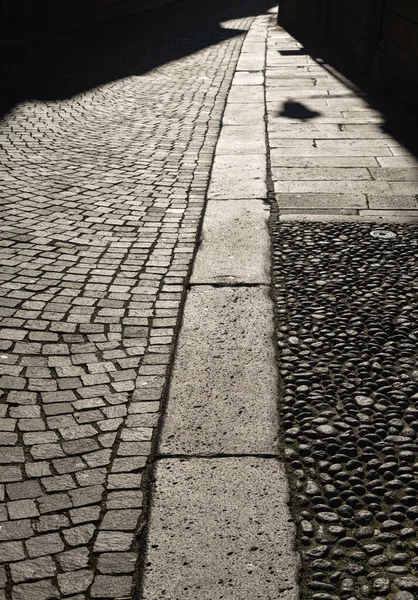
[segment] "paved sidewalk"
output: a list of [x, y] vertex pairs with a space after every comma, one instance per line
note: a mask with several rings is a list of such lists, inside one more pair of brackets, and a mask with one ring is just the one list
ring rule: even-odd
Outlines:
[[268, 40], [266, 78], [266, 94], [271, 172], [278, 209], [281, 219], [301, 218], [302, 214], [310, 221], [313, 214], [334, 220], [337, 214], [345, 220], [354, 220], [358, 217], [371, 220], [390, 218], [411, 221], [418, 217], [418, 161], [415, 154], [408, 150], [408, 140], [416, 145], [416, 114], [412, 122], [400, 113], [395, 103], [384, 112], [375, 108], [375, 98], [369, 96], [360, 88], [322, 60], [313, 58], [300, 42], [272, 22]]
[[[211, 176], [201, 242], [194, 264], [157, 456], [145, 558], [143, 598], [202, 599], [206, 600], [254, 598], [321, 600], [412, 599], [410, 590], [418, 590], [412, 547], [402, 540], [416, 540], [413, 510], [406, 510], [417, 481], [409, 464], [416, 457], [414, 400], [417, 389], [412, 348], [406, 336], [416, 339], [412, 321], [407, 328], [401, 324], [417, 313], [416, 296], [408, 291], [414, 272], [413, 256], [418, 209], [415, 158], [399, 141], [406, 133], [397, 125], [397, 140], [384, 129], [385, 117], [371, 108], [363, 92], [326, 65], [313, 60], [295, 39], [277, 27], [274, 14], [256, 19], [247, 35], [228, 97]], [[271, 286], [269, 264], [273, 264], [277, 357], [283, 388], [278, 386], [272, 336], [272, 307], [266, 292]], [[267, 235], [268, 205], [274, 206], [270, 219], [274, 253], [271, 257]], [[291, 480], [290, 504], [298, 529], [296, 538], [289, 510], [289, 493], [285, 471]], [[298, 562], [293, 545], [296, 539], [301, 553], [300, 588], [298, 584]], [[396, 484], [385, 486], [391, 472], [399, 474]], [[384, 543], [395, 543], [383, 557]], [[385, 235], [395, 235], [395, 241], [387, 243]], [[383, 326], [377, 324], [377, 313], [383, 316]], [[390, 297], [380, 292], [395, 287]]]
[[278, 383], [273, 340], [273, 305], [270, 295], [270, 240], [267, 226], [270, 210], [267, 200], [267, 145], [265, 126], [264, 79], [267, 31], [271, 15], [261, 15], [255, 18], [245, 39], [229, 93], [211, 175], [201, 239], [190, 283], [158, 449], [148, 531], [143, 588], [143, 600], [167, 597], [173, 600], [267, 599], [298, 600], [298, 558], [294, 546], [295, 531], [289, 509], [289, 493], [283, 461], [278, 445]]
[[2, 162], [2, 196], [1, 346], [0, 519], [0, 599], [37, 600], [131, 597], [145, 517], [143, 493], [147, 486], [147, 463], [154, 444], [181, 305], [193, 255], [224, 104], [253, 9], [251, 4], [220, 5], [166, 9], [157, 23], [142, 17], [112, 24], [113, 49], [107, 46], [101, 28], [65, 37], [55, 49], [53, 41], [25, 50], [9, 64], [12, 89], [2, 98], [9, 111], [1, 122]]
[[[408, 124], [373, 107], [373, 101], [335, 70], [306, 53], [300, 43], [276, 25], [274, 12], [251, 0], [225, 6], [223, 2], [164, 9], [160, 22], [133, 19], [64, 38], [56, 47], [48, 43], [16, 55], [9, 68], [10, 88], [2, 99], [2, 195], [0, 377], [0, 600], [170, 599], [263, 598], [297, 600], [295, 539], [304, 547], [303, 593], [312, 600], [413, 600], [418, 584], [414, 575], [415, 471], [415, 409], [407, 403], [417, 395], [412, 331], [401, 328], [415, 312], [412, 252], [418, 212], [418, 162], [408, 144]], [[343, 418], [343, 440], [364, 431], [369, 437], [366, 456], [375, 477], [372, 518], [361, 504], [362, 540], [390, 532], [406, 519], [403, 543], [384, 537], [371, 544], [368, 572], [358, 569], [368, 550], [350, 550], [350, 565], [330, 563], [328, 544], [352, 548], [350, 505], [336, 516], [341, 503], [331, 486], [333, 470], [314, 478], [316, 464], [341, 449], [329, 441]], [[376, 247], [366, 243], [351, 274], [354, 300], [342, 329], [318, 327], [325, 307], [316, 305], [333, 259], [342, 273], [349, 268], [344, 240], [350, 240], [352, 257], [373, 228], [397, 234], [399, 245]], [[378, 409], [387, 416], [375, 420], [367, 392], [371, 370], [378, 370], [362, 334], [350, 350], [366, 347], [343, 378], [339, 350], [347, 345], [346, 330], [356, 332], [357, 295], [371, 303], [376, 293], [386, 329], [380, 332], [377, 313], [364, 327], [366, 338], [388, 336]], [[311, 377], [311, 344], [327, 345], [338, 329], [336, 368], [325, 392], [332, 400], [347, 375], [349, 394], [364, 376], [360, 401], [341, 417], [318, 402], [306, 403], [307, 384], [320, 385], [324, 370]], [[386, 495], [394, 509], [385, 514], [375, 497], [394, 471], [407, 500]], [[273, 265], [276, 322], [284, 395], [279, 395], [273, 340], [273, 302], [269, 295]], [[382, 433], [390, 437], [388, 457], [403, 453], [396, 468], [371, 446]], [[337, 478], [361, 487], [359, 465], [353, 461], [351, 476], [341, 467]], [[408, 368], [390, 370], [398, 343], [405, 349]], [[170, 387], [168, 381], [187, 288], [190, 287]], [[283, 458], [288, 457], [293, 514], [299, 528], [295, 538]], [[325, 302], [348, 302], [349, 294], [327, 290]], [[380, 544], [393, 544], [388, 578]], [[309, 443], [297, 444], [300, 430], [309, 440], [322, 436], [312, 457]], [[282, 403], [289, 412], [283, 435], [277, 408]], [[396, 294], [386, 287], [393, 271]], [[389, 279], [374, 277], [379, 264]], [[269, 220], [274, 252], [270, 257]], [[312, 519], [311, 503], [321, 521]], [[296, 505], [294, 489], [302, 494]]]

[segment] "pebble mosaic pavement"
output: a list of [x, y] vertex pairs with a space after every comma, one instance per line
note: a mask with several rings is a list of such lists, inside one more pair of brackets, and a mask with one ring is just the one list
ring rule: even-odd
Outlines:
[[[0, 385], [2, 392], [0, 411], [0, 600], [39, 600], [131, 597], [138, 554], [138, 536], [145, 521], [142, 506], [143, 477], [155, 437], [184, 290], [193, 257], [214, 148], [224, 106], [245, 32], [252, 18], [240, 18], [224, 23], [225, 37], [196, 51], [192, 33], [180, 40], [173, 35], [171, 45], [180, 45], [185, 56], [141, 75], [110, 82], [67, 99], [51, 101], [27, 101], [16, 106], [1, 122], [2, 164], [2, 218], [0, 290]], [[130, 58], [141, 63], [142, 55]]]
[[[417, 226], [359, 224], [275, 223], [273, 237], [277, 338], [283, 393], [282, 417], [284, 447], [302, 555], [302, 597], [307, 600], [415, 600], [418, 596], [418, 363]], [[369, 232], [384, 228], [397, 234], [392, 240], [373, 237]]]

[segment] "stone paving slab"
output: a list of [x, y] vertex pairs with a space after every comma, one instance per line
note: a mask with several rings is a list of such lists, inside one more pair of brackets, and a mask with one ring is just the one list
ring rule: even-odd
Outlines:
[[373, 177], [373, 171], [365, 168], [351, 168], [345, 167], [341, 168], [333, 167], [312, 167], [296, 168], [298, 167], [280, 168], [275, 165], [274, 174], [274, 178], [281, 181], [332, 181], [348, 181], [371, 180]]
[[228, 200], [223, 201], [210, 201], [206, 209], [202, 232], [202, 238], [194, 264], [191, 284], [230, 283], [263, 283], [268, 284], [270, 280], [270, 242], [267, 225], [270, 214], [270, 205], [261, 200]]
[[364, 194], [359, 194], [341, 193], [337, 194], [323, 193], [276, 193], [276, 199], [281, 209], [307, 209], [312, 208], [323, 209], [345, 209], [343, 208], [365, 209], [368, 207], [367, 196]]
[[227, 106], [223, 115], [222, 120], [223, 125], [230, 125], [241, 126], [254, 125], [259, 123], [262, 121], [264, 114], [264, 107], [260, 104], [249, 104], [243, 103], [241, 104], [233, 104]]
[[210, 459], [168, 459], [157, 463], [154, 488], [154, 500], [150, 520], [151, 525], [142, 598], [148, 600], [167, 597], [171, 600], [219, 600], [227, 598], [232, 600], [278, 598], [285, 600], [297, 600], [300, 594], [295, 584], [298, 561], [293, 545], [293, 526], [287, 506], [287, 483], [282, 465], [276, 460], [253, 457], [231, 457]]
[[228, 103], [251, 103], [262, 104], [264, 101], [264, 91], [262, 86], [247, 86], [237, 85], [232, 87], [228, 96]]
[[322, 168], [349, 168], [358, 167], [356, 168], [372, 167], [379, 166], [378, 158], [374, 157], [344, 156], [344, 157], [339, 156], [323, 157], [325, 156], [303, 157], [296, 156], [292, 157], [282, 157], [279, 152], [275, 152], [271, 157], [271, 162], [275, 169], [275, 174], [279, 168], [287, 168], [292, 167], [298, 169], [307, 168], [305, 169]]
[[232, 85], [241, 85], [239, 86], [246, 85], [262, 85], [264, 82], [264, 76], [262, 72], [253, 72], [251, 71], [247, 72], [241, 71], [237, 71], [232, 81]]
[[179, 339], [159, 449], [161, 455], [185, 455], [231, 453], [275, 454], [277, 450], [278, 425], [276, 415], [277, 380], [271, 366], [274, 351], [269, 342], [273, 329], [270, 313], [271, 303], [266, 287], [227, 287], [195, 286], [189, 293], [184, 312], [183, 325]]
[[261, 153], [259, 154], [243, 155], [239, 156], [231, 155], [220, 155], [215, 157], [208, 193], [208, 199], [221, 199], [264, 198], [267, 196], [266, 175], [266, 163], [265, 154]]
[[260, 55], [255, 57], [250, 53], [242, 53], [240, 56], [237, 67], [238, 70], [247, 71], [259, 71], [263, 68], [264, 62], [264, 57]]
[[[217, 146], [217, 155], [256, 155], [264, 153], [266, 144], [265, 139], [265, 130], [263, 124], [257, 124], [246, 126], [229, 126], [223, 125]], [[254, 86], [249, 86], [249, 90], [258, 89]], [[236, 88], [232, 87], [231, 92]]]

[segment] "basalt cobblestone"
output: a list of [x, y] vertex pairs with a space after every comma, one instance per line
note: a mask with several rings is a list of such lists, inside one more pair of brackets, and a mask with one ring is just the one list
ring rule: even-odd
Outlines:
[[[0, 420], [0, 559], [7, 569], [0, 569], [0, 597], [9, 600], [48, 600], [71, 597], [75, 599], [131, 597], [134, 583], [133, 574], [138, 548], [137, 535], [143, 524], [143, 473], [150, 453], [169, 367], [183, 294], [191, 263], [222, 113], [243, 38], [238, 34], [179, 59], [138, 76], [123, 78], [61, 101], [28, 101], [16, 106], [2, 121], [0, 136], [3, 150], [0, 297], [0, 384], [2, 391]], [[228, 22], [230, 29], [248, 30], [250, 17]]]

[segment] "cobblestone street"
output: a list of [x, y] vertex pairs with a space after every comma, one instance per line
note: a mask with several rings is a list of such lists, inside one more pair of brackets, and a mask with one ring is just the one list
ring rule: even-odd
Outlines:
[[416, 600], [418, 593], [418, 403], [416, 258], [418, 218], [418, 168], [414, 118], [397, 103], [371, 94], [278, 25], [275, 7], [269, 0], [190, 1], [14, 47], [1, 66], [6, 85], [1, 102], [0, 373], [0, 600]]
[[[130, 597], [144, 515], [141, 508], [144, 468], [151, 451], [172, 353], [180, 306], [196, 243], [214, 147], [227, 94], [251, 12], [251, 6], [229, 6], [230, 14], [220, 7], [175, 15], [177, 8], [100, 27], [112, 32], [114, 48], [105, 50], [99, 31], [84, 30], [64, 36], [60, 47], [55, 40], [42, 42], [32, 56], [19, 56], [9, 74], [18, 98], [11, 91], [4, 101], [10, 110], [1, 123], [2, 162], [1, 349], [0, 491], [1, 495], [0, 597], [14, 600], [64, 598]], [[20, 59], [29, 65], [16, 86]], [[78, 46], [65, 63], [69, 45]]]

